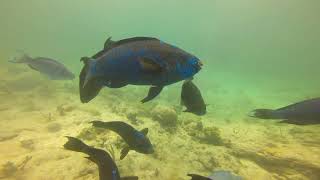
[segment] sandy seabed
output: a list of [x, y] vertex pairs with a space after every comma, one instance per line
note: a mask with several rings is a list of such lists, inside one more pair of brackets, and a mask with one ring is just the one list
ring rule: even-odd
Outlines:
[[[303, 126], [284, 124], [273, 121], [258, 120], [247, 117], [246, 113], [250, 110], [263, 105], [268, 107], [293, 102], [296, 97], [304, 98], [294, 93], [284, 98], [278, 98], [284, 94], [274, 93], [250, 96], [244, 92], [234, 92], [219, 86], [203, 92], [204, 97], [209, 104], [207, 115], [199, 117], [188, 113], [182, 113], [179, 104], [179, 85], [166, 88], [158, 98], [147, 104], [140, 104], [139, 100], [143, 98], [147, 92], [147, 87], [128, 87], [115, 90], [105, 88], [94, 100], [87, 104], [80, 103], [78, 92], [78, 80], [61, 82], [51, 81], [23, 66], [11, 66], [0, 68], [1, 81], [0, 86], [0, 178], [6, 179], [41, 180], [73, 179], [82, 180], [98, 179], [98, 170], [96, 165], [84, 158], [84, 154], [64, 150], [63, 145], [67, 139], [63, 136], [74, 136], [79, 138], [89, 145], [108, 150], [115, 159], [122, 176], [131, 175], [137, 175], [142, 180], [180, 180], [189, 179], [185, 174], [192, 173], [208, 175], [215, 170], [229, 170], [249, 180], [284, 180], [288, 179], [301, 180], [307, 179], [316, 180], [320, 179], [320, 146], [319, 125]], [[150, 156], [131, 151], [124, 160], [119, 160], [120, 152], [123, 146], [123, 142], [117, 134], [106, 130], [93, 129], [88, 122], [99, 119], [104, 121], [121, 120], [126, 122], [138, 129], [149, 128], [149, 137], [156, 152]]]

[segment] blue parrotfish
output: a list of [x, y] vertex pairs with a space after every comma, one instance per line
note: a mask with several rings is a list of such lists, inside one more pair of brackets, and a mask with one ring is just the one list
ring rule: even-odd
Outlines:
[[135, 37], [133, 38], [125, 39], [118, 41], [112, 41], [110, 37], [104, 44], [104, 49], [100, 51], [91, 57], [82, 57], [81, 61], [85, 64], [80, 74], [79, 88], [80, 90], [80, 100], [85, 104], [97, 96], [102, 87], [116, 88], [120, 88], [130, 84], [133, 85], [146, 85], [151, 86], [147, 95], [141, 102], [143, 103], [151, 100], [157, 96], [162, 91], [163, 87], [177, 82], [183, 80], [191, 78], [201, 69], [202, 63], [197, 57], [175, 46], [166, 43], [158, 39], [150, 37]]

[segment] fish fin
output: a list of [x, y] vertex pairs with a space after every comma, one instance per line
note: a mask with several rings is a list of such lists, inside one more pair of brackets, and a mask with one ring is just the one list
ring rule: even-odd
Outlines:
[[40, 71], [34, 67], [30, 64], [27, 65], [32, 69], [36, 71]]
[[188, 177], [189, 175], [192, 179], [190, 180], [213, 180], [210, 178], [206, 177], [195, 174], [187, 174]]
[[142, 100], [140, 101], [143, 103], [147, 102], [153, 99], [158, 95], [159, 95], [163, 88], [163, 86], [156, 86], [154, 87], [150, 87], [147, 97], [146, 97]]
[[142, 131], [139, 131], [145, 135], [149, 134], [148, 133], [148, 128], [145, 128], [141, 130]]
[[297, 119], [286, 119], [288, 120], [283, 120], [278, 123], [283, 123], [297, 125], [311, 125], [320, 124], [320, 121], [318, 120], [303, 120], [299, 119], [301, 120]]
[[154, 60], [150, 58], [146, 57], [140, 57], [139, 60], [139, 62], [143, 70], [149, 72], [161, 72], [163, 71], [163, 67]]
[[101, 82], [99, 77], [92, 76], [95, 74], [90, 71], [90, 58], [85, 57], [80, 60], [84, 62], [84, 67], [83, 67], [79, 76], [79, 83], [80, 99], [82, 103], [86, 103], [93, 99], [93, 98], [97, 96], [97, 95], [100, 91], [102, 89], [103, 85]]
[[130, 150], [130, 148], [128, 147], [126, 147], [122, 149], [121, 152], [120, 160], [124, 159]]
[[106, 123], [102, 121], [91, 121], [90, 124], [91, 122], [92, 126], [100, 128], [106, 128]]
[[121, 177], [120, 180], [138, 180], [139, 179], [138, 176], [124, 176], [126, 177]]
[[95, 162], [93, 158], [89, 156], [87, 157], [83, 157], [89, 160], [90, 161]]
[[80, 140], [74, 137], [66, 136], [64, 137], [68, 138], [68, 141], [63, 145], [65, 149], [73, 151], [86, 153], [86, 150], [89, 146], [84, 143]]
[[105, 50], [111, 47], [111, 46], [116, 42], [111, 40], [112, 37], [110, 37], [105, 41], [104, 46], [104, 50]]

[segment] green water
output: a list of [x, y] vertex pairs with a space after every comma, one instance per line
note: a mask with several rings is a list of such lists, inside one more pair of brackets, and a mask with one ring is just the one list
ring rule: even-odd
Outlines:
[[[142, 179], [188, 179], [185, 175], [191, 172], [206, 175], [218, 169], [230, 170], [248, 179], [320, 179], [320, 153], [319, 125], [303, 126], [280, 124], [273, 121], [265, 121], [249, 118], [245, 115], [254, 108], [275, 108], [320, 95], [319, 73], [320, 61], [320, 2], [313, 0], [272, 0], [266, 1], [242, 0], [234, 1], [212, 0], [96, 0], [92, 1], [38, 0], [1, 0], [0, 5], [0, 31], [1, 85], [0, 128], [10, 133], [22, 128], [34, 129], [34, 131], [21, 132], [11, 140], [1, 141], [0, 165], [10, 161], [18, 164], [28, 155], [33, 157], [23, 170], [17, 170], [9, 179], [98, 179], [97, 167], [76, 153], [66, 152], [60, 148], [66, 140], [62, 136], [69, 135], [77, 136], [88, 126], [87, 121], [97, 118], [107, 120], [118, 119], [128, 121], [126, 111], [137, 111], [141, 121], [137, 128], [149, 127], [151, 132], [150, 137], [158, 149], [156, 156], [148, 156], [135, 153], [125, 161], [116, 161], [124, 175], [137, 175]], [[187, 115], [178, 111], [181, 82], [167, 87], [159, 97], [149, 104], [142, 105], [138, 102], [147, 92], [148, 87], [135, 87], [131, 86], [116, 90], [104, 89], [96, 99], [88, 104], [80, 104], [77, 90], [78, 78], [71, 82], [53, 82], [22, 65], [14, 65], [6, 62], [15, 55], [17, 50], [22, 50], [33, 56], [44, 56], [60, 60], [78, 76], [83, 65], [79, 62], [81, 57], [92, 55], [101, 49], [106, 38], [111, 36], [115, 40], [136, 36], [152, 36], [179, 47], [194, 54], [204, 62], [203, 68], [195, 77], [195, 82], [201, 90], [208, 107], [208, 114], [200, 118]], [[231, 141], [231, 147], [213, 145], [195, 140], [189, 133], [191, 126], [182, 126], [180, 120], [189, 119], [202, 122], [204, 126], [214, 126], [218, 128], [223, 139]], [[152, 119], [156, 111], [149, 111], [160, 105], [178, 112], [178, 129], [174, 134]], [[57, 123], [61, 125], [58, 132], [46, 132], [47, 123], [41, 114], [51, 114]], [[21, 143], [24, 139], [36, 141], [32, 150], [21, 147]], [[63, 115], [56, 109], [61, 105], [74, 108]], [[100, 140], [87, 140], [88, 143], [102, 148]], [[49, 152], [54, 157], [46, 157]], [[117, 135], [111, 134], [114, 140]]]

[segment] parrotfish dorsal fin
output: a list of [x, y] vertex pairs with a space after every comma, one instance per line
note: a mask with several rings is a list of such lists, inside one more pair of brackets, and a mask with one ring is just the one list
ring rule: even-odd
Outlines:
[[104, 50], [111, 46], [116, 42], [111, 40], [112, 37], [110, 37], [105, 41], [104, 46]]
[[154, 60], [150, 58], [146, 57], [141, 57], [140, 59], [139, 57], [139, 62], [143, 70], [150, 72], [161, 72], [163, 71], [163, 67]]
[[142, 131], [139, 131], [145, 135], [149, 134], [148, 133], [148, 128], [145, 128], [141, 130]]
[[135, 37], [131, 38], [124, 39], [117, 41], [113, 41], [113, 43], [106, 48], [104, 49], [104, 53], [105, 52], [110, 49], [118, 46], [124, 44], [132, 42], [143, 41], [151, 40], [155, 40], [160, 41], [156, 38], [150, 37]]

